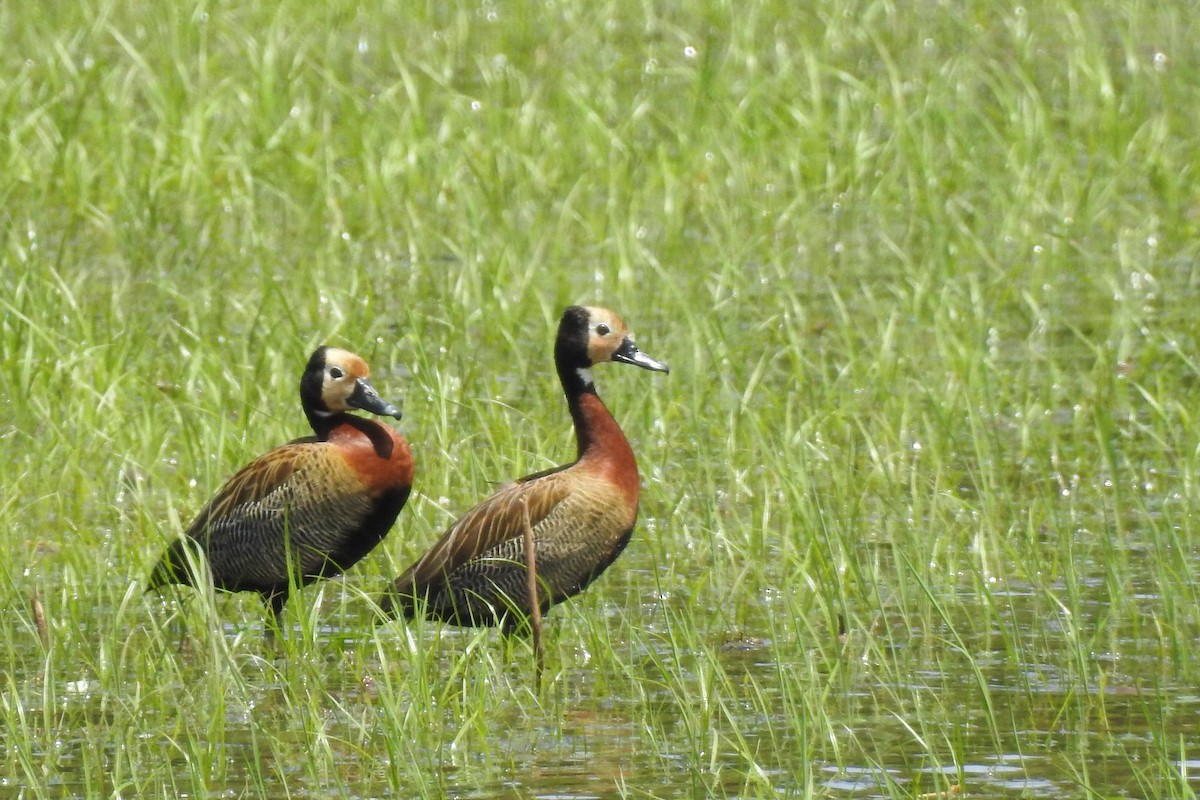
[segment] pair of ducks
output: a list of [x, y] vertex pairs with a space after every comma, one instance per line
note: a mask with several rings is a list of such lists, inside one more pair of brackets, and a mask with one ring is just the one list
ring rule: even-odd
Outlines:
[[[525, 534], [531, 529], [535, 554], [538, 612], [581, 592], [612, 563], [628, 543], [637, 514], [639, 484], [635, 458], [627, 440], [596, 392], [591, 367], [609, 360], [667, 373], [668, 367], [638, 351], [622, 320], [608, 309], [573, 306], [564, 311], [555, 343], [555, 362], [575, 428], [579, 454], [573, 463], [527, 476], [491, 495], [452, 525], [420, 559], [397, 578], [379, 605], [387, 617], [423, 615], [455, 625], [501, 625], [512, 631], [533, 614], [525, 557]], [[351, 408], [400, 419], [400, 412], [373, 389], [365, 360], [345, 350], [322, 346], [312, 355], [300, 383], [302, 406], [315, 435], [273, 449], [239, 471], [214, 496], [181, 538], [171, 545], [151, 573], [149, 589], [175, 583], [195, 585], [200, 561], [206, 561], [215, 587], [227, 591], [254, 591], [261, 595], [279, 621], [290, 587], [337, 575], [354, 565], [384, 539], [410, 494], [414, 464], [408, 443], [392, 427], [348, 413]]]

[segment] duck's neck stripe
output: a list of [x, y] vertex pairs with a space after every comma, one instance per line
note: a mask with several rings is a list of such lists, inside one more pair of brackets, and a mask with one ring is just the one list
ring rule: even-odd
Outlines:
[[330, 433], [340, 422], [342, 417], [348, 416], [322, 409], [307, 407], [305, 411], [310, 426], [319, 440], [327, 440]]
[[594, 379], [591, 369], [586, 367], [579, 367], [576, 371], [579, 378], [583, 385], [583, 389], [594, 391]]

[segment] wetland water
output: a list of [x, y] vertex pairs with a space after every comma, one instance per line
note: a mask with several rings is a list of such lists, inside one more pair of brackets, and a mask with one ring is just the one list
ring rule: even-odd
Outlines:
[[[97, 597], [58, 589], [60, 573], [40, 584], [51, 613], [48, 649], [22, 611], [6, 638], [10, 670], [0, 694], [5, 729], [0, 798], [109, 796], [581, 798], [651, 797], [918, 798], [1190, 798], [1200, 787], [1197, 568], [1185, 451], [1152, 417], [1120, 416], [1115, 456], [1095, 457], [1079, 413], [1069, 409], [992, 425], [1009, 441], [1032, 435], [1054, 463], [1000, 450], [990, 458], [968, 458], [924, 435], [920, 452], [902, 435], [879, 460], [899, 466], [881, 489], [876, 468], [854, 457], [885, 450], [836, 441], [834, 423], [804, 433], [825, 458], [820, 467], [783, 465], [766, 447], [745, 481], [760, 480], [752, 497], [731, 480], [728, 497], [687, 476], [728, 474], [723, 460], [647, 468], [645, 510], [629, 549], [592, 589], [548, 615], [548, 669], [540, 693], [531, 688], [531, 654], [522, 640], [419, 623], [375, 627], [366, 605], [384, 583], [379, 563], [299, 593], [285, 641], [264, 642], [261, 606], [254, 597], [216, 597], [214, 620], [198, 602], [183, 603], [184, 633], [176, 603], [110, 582]], [[100, 497], [97, 530], [114, 504]], [[388, 542], [395, 554], [420, 544]]]
[[[889, 610], [886, 603], [850, 618], [872, 620], [867, 629], [849, 629], [824, 643], [800, 641], [787, 619], [791, 606], [784, 592], [765, 592], [751, 625], [735, 636], [688, 645], [671, 631], [686, 604], [669, 597], [643, 597], [646, 618], [635, 640], [611, 644], [610, 653], [594, 653], [596, 633], [580, 630], [562, 613], [553, 614], [551, 667], [539, 701], [527, 692], [529, 652], [485, 633], [427, 628], [410, 633], [398, 625], [375, 630], [352, 602], [289, 656], [261, 640], [259, 629], [220, 628], [229, 656], [221, 675], [194, 639], [161, 657], [176, 670], [180, 701], [199, 698], [196, 710], [144, 700], [145, 678], [122, 673], [121, 654], [98, 654], [89, 666], [60, 669], [49, 683], [40, 671], [10, 676], [3, 702], [24, 704], [32, 731], [8, 740], [9, 755], [28, 746], [42, 749], [21, 753], [52, 775], [50, 795], [30, 794], [13, 778], [0, 780], [0, 797], [87, 797], [100, 785], [116, 796], [134, 796], [154, 758], [152, 785], [170, 785], [187, 797], [199, 779], [213, 796], [396, 797], [398, 787], [452, 797], [930, 797], [952, 785], [977, 798], [1089, 796], [1082, 786], [1114, 798], [1159, 796], [1163, 765], [1180, 775], [1176, 795], [1200, 789], [1200, 781], [1183, 777], [1200, 767], [1185, 745], [1200, 738], [1200, 691], [1173, 676], [1189, 672], [1172, 661], [1193, 659], [1194, 641], [1180, 641], [1180, 652], [1163, 652], [1161, 598], [1151, 576], [1133, 576], [1127, 601], [1143, 611], [1116, 629], [1102, 624], [1112, 614], [1106, 564], [1077, 563], [1085, 593], [1072, 599], [1068, 585], [997, 580], [982, 593], [971, 577], [939, 604], [945, 615], [919, 621]], [[654, 574], [634, 566], [608, 576], [618, 593], [654, 585]], [[376, 655], [377, 641], [385, 654], [419, 646], [423, 655], [392, 660]], [[396, 729], [421, 730], [397, 751]], [[148, 646], [146, 631], [131, 632], [134, 647]], [[1077, 652], [1063, 652], [1061, 641], [1084, 640]], [[192, 711], [207, 720], [207, 729], [187, 721]], [[170, 736], [205, 739], [183, 747]], [[211, 761], [196, 764], [197, 745]], [[1089, 632], [1106, 628], [1102, 641]]]
[[[481, 3], [12, 3], [1, 6], [5, 145], [0, 222], [0, 594], [9, 613], [0, 629], [0, 800], [73, 797], [942, 798], [1194, 799], [1200, 786], [1200, 538], [1197, 534], [1200, 236], [1196, 9], [1192, 3], [814, 3]], [[572, 444], [546, 356], [554, 309], [575, 301], [613, 303], [673, 371], [663, 382], [606, 373], [602, 383], [643, 465], [642, 520], [625, 555], [592, 589], [549, 615], [545, 687], [531, 689], [529, 648], [492, 633], [373, 623], [367, 603], [490, 482], [559, 463]], [[384, 387], [400, 389], [421, 472], [396, 533], [347, 577], [299, 593], [281, 641], [265, 642], [254, 597], [179, 604], [140, 592], [150, 562], [238, 464], [302, 431], [293, 406], [297, 352], [328, 338], [368, 346]], [[41, 636], [29, 599], [42, 600], [48, 625]]]

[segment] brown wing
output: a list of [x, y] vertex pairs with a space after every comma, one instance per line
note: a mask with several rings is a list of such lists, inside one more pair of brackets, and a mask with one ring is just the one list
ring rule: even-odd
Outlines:
[[451, 526], [420, 560], [402, 574], [395, 582], [395, 591], [402, 596], [410, 596], [416, 586], [424, 590], [443, 581], [445, 576], [463, 564], [511, 539], [523, 537], [525, 529], [525, 508], [528, 507], [529, 524], [536, 528], [570, 492], [567, 482], [559, 479], [562, 473], [556, 472], [538, 478], [508, 485], [473, 508]]
[[327, 570], [326, 561], [371, 512], [370, 502], [344, 458], [327, 443], [297, 442], [272, 450], [247, 465], [222, 486], [193, 522], [186, 535], [171, 546], [152, 574], [150, 586], [188, 579], [186, 547], [197, 542], [209, 563], [216, 586], [231, 590], [275, 591], [288, 582], [288, 562], [305, 577]]
[[213, 521], [237, 517], [240, 511], [266, 501], [283, 486], [299, 467], [311, 462], [319, 452], [309, 441], [299, 440], [270, 451], [251, 462], [228, 480], [201, 511], [186, 532], [189, 537], [198, 538], [211, 528]]

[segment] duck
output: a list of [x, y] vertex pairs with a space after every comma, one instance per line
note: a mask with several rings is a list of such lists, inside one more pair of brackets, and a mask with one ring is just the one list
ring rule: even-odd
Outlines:
[[[380, 600], [381, 620], [419, 616], [463, 627], [501, 626], [505, 631], [528, 630], [531, 615], [540, 627], [540, 614], [583, 591], [611, 565], [628, 545], [638, 514], [639, 478], [636, 460], [628, 440], [598, 394], [591, 370], [598, 364], [613, 361], [667, 374], [669, 368], [639, 350], [621, 317], [604, 307], [570, 306], [561, 316], [554, 348], [554, 361], [575, 430], [577, 458], [568, 464], [522, 477], [486, 498], [451, 525], [431, 548], [396, 579]], [[532, 529], [537, 611], [527, 580], [525, 534]]]
[[300, 401], [313, 435], [291, 441], [256, 458], [231, 477], [205, 505], [182, 537], [171, 543], [149, 575], [147, 591], [171, 584], [196, 586], [200, 576], [192, 570], [203, 560], [215, 588], [228, 592], [257, 592], [272, 612], [278, 628], [290, 588], [339, 575], [361, 560], [385, 538], [410, 495], [415, 463], [407, 440], [391, 426], [349, 413], [352, 408], [399, 420], [402, 414], [394, 405], [383, 400], [369, 379], [368, 362], [351, 351], [324, 345], [313, 352], [300, 379]]

